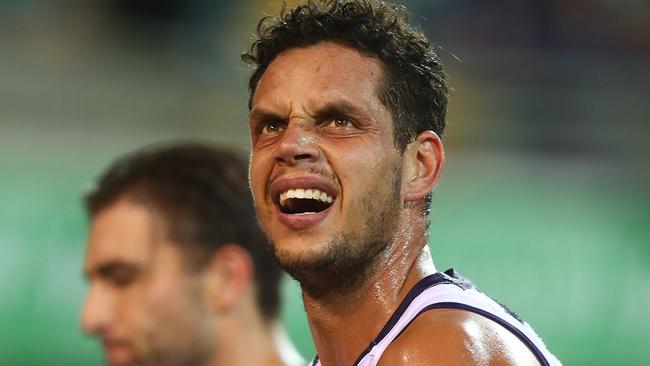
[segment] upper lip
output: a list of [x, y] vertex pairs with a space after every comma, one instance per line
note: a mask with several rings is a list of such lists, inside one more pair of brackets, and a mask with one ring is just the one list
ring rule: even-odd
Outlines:
[[329, 181], [320, 176], [312, 175], [305, 175], [307, 176], [302, 176], [279, 178], [273, 181], [270, 185], [269, 192], [273, 201], [277, 205], [279, 205], [279, 198], [281, 193], [291, 189], [316, 189], [329, 195], [335, 200], [337, 195], [336, 189], [329, 182]]
[[124, 347], [124, 346], [128, 346], [129, 342], [124, 339], [120, 338], [104, 337], [106, 338], [102, 338], [102, 342], [105, 347], [107, 348], [119, 346]]

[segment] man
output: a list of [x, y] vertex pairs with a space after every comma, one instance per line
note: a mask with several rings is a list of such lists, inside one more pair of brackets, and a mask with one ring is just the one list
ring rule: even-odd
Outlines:
[[86, 207], [91, 220], [85, 264], [85, 272], [90, 284], [81, 320], [83, 330], [100, 338], [104, 347], [107, 361], [111, 365], [281, 365], [300, 363], [300, 359], [284, 335], [278, 321], [280, 271], [264, 244], [256, 222], [248, 188], [246, 164], [230, 152], [196, 144], [187, 144], [138, 151], [118, 160], [101, 176], [96, 187], [86, 198]]
[[529, 327], [453, 272], [437, 273], [427, 243], [429, 200], [444, 163], [441, 138], [445, 124], [447, 89], [441, 64], [425, 36], [408, 24], [404, 8], [368, 0], [309, 2], [260, 21], [257, 40], [243, 59], [256, 65], [249, 83], [251, 93], [249, 123], [252, 145], [250, 169], [251, 186], [259, 220], [280, 264], [300, 283], [309, 323], [318, 353], [314, 365], [538, 365], [559, 364]]

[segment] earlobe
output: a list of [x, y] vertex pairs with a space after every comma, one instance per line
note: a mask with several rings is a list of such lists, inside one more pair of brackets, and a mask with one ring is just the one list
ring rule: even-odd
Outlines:
[[405, 171], [403, 191], [405, 201], [415, 201], [423, 199], [430, 193], [437, 183], [439, 177], [444, 163], [444, 153], [442, 143], [437, 134], [432, 131], [424, 131], [409, 145], [406, 152]]
[[241, 301], [252, 286], [253, 276], [253, 266], [251, 257], [245, 250], [238, 245], [232, 244], [226, 244], [216, 251], [203, 274], [204, 290], [210, 307], [214, 308], [217, 312], [227, 312], [234, 307]]

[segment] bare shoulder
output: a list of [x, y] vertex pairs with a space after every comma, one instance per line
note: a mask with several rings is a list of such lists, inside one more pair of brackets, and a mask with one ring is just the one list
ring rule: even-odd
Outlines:
[[442, 365], [449, 366], [482, 365], [498, 366], [505, 365], [540, 365], [535, 357], [525, 344], [503, 327], [489, 319], [471, 312], [457, 309], [434, 309], [421, 314], [386, 350], [382, 356], [378, 365], [382, 366], [397, 365]]

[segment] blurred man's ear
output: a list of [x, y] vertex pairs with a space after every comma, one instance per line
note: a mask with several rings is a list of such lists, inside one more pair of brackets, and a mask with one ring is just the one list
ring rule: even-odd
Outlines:
[[438, 135], [432, 131], [424, 131], [417, 136], [416, 140], [410, 143], [404, 153], [404, 161], [402, 175], [402, 185], [403, 199], [406, 201], [415, 201], [423, 199], [430, 193], [437, 183], [439, 177], [444, 163], [444, 153], [442, 143]]
[[217, 250], [203, 272], [204, 295], [212, 308], [219, 312], [228, 312], [240, 302], [253, 287], [253, 273], [254, 269], [251, 257], [246, 250], [240, 246], [233, 244], [226, 244]]

